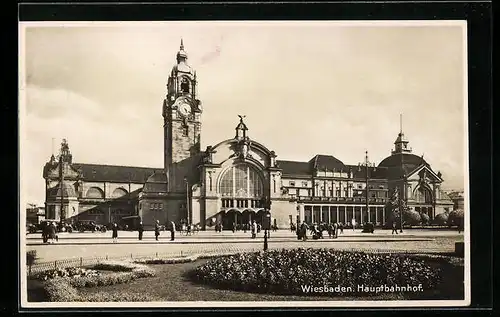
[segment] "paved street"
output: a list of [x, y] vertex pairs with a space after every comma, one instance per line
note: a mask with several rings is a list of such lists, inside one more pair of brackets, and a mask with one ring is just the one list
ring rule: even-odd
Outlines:
[[[104, 233], [66, 233], [60, 234], [59, 241], [54, 244], [43, 244], [41, 240], [41, 234], [28, 234], [26, 241], [26, 250], [36, 250], [39, 263], [58, 260], [79, 258], [131, 256], [133, 257], [159, 255], [177, 256], [202, 253], [261, 250], [263, 246], [263, 232], [260, 233], [256, 239], [251, 239], [249, 233], [225, 231], [221, 233], [210, 231], [201, 232], [188, 237], [177, 232], [175, 241], [170, 241], [170, 233], [166, 231], [161, 234], [160, 241], [155, 241], [153, 231], [147, 231], [144, 235], [144, 241], [137, 241], [137, 232], [119, 232], [117, 244], [112, 242], [110, 232]], [[326, 235], [325, 239], [319, 240], [298, 241], [294, 233], [284, 230], [276, 232], [272, 232], [269, 241], [269, 248], [290, 248], [303, 247], [349, 249], [362, 249], [416, 251], [449, 252], [454, 251], [454, 242], [463, 241], [463, 235], [456, 231], [414, 230], [405, 230], [402, 234], [392, 235], [390, 230], [378, 230], [373, 234], [363, 233], [359, 230], [344, 230], [344, 234], [340, 235], [338, 239], [331, 239]]]

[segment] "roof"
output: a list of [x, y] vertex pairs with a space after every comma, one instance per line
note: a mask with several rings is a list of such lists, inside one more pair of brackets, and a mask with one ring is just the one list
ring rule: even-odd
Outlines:
[[86, 181], [93, 181], [100, 182], [104, 181], [111, 182], [120, 182], [143, 183], [156, 171], [160, 171], [164, 168], [151, 168], [143, 167], [121, 166], [111, 165], [91, 164], [75, 163], [71, 165], [82, 172], [83, 180]]
[[309, 162], [309, 164], [312, 164], [312, 168], [314, 169], [325, 170], [325, 169], [333, 171], [333, 170], [338, 171], [342, 170], [346, 171], [348, 169], [345, 164], [333, 156], [329, 155], [315, 155]]
[[409, 153], [398, 153], [390, 156], [386, 158], [380, 162], [379, 167], [399, 167], [403, 166], [409, 172], [418, 166], [424, 164], [429, 165], [422, 157]]
[[283, 174], [292, 175], [299, 175], [310, 176], [311, 174], [310, 165], [308, 162], [292, 161], [281, 160], [277, 160], [276, 162], [279, 168], [281, 168]]
[[[370, 179], [386, 179], [388, 175], [389, 169], [386, 167], [370, 167], [368, 171], [368, 175]], [[353, 178], [366, 178], [366, 166], [350, 165], [347, 166], [348, 169], [352, 169], [353, 174]]]

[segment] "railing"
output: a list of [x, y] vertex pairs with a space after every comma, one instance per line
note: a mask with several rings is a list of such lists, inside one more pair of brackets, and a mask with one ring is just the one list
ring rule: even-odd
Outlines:
[[[297, 200], [301, 201], [322, 202], [332, 202], [355, 203], [363, 203], [367, 202], [365, 197], [331, 197], [309, 196], [295, 196]], [[373, 197], [369, 198], [369, 203], [384, 203], [388, 201], [388, 198], [380, 198]]]

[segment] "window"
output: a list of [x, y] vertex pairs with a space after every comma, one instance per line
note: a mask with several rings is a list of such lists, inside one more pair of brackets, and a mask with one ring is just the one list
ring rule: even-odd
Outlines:
[[289, 185], [291, 186], [295, 186], [295, 181], [290, 181]]
[[182, 80], [181, 85], [181, 89], [183, 93], [189, 93], [190, 89], [189, 81], [188, 79], [184, 77]]
[[189, 128], [187, 124], [186, 123], [183, 127], [183, 134], [184, 136], [188, 136], [189, 132]]
[[302, 184], [303, 187], [307, 187], [308, 186], [308, 182], [307, 181], [303, 181]]
[[380, 189], [384, 189], [384, 186], [383, 185], [379, 185], [378, 189], [379, 188]]
[[161, 203], [159, 203], [159, 209], [163, 210], [161, 209], [163, 209], [163, 204]]
[[358, 189], [362, 189], [363, 188], [362, 184], [358, 184]]
[[256, 169], [249, 165], [245, 164], [241, 164], [230, 167], [221, 178], [219, 190], [222, 196], [229, 197], [242, 197], [261, 198], [263, 195], [263, 182], [260, 175]]

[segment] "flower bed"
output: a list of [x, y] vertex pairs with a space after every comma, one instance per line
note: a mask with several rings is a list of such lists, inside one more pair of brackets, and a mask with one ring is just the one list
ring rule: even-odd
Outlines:
[[[128, 262], [107, 261], [95, 265], [91, 271], [96, 273], [84, 275], [68, 275], [55, 275], [50, 279], [45, 282], [44, 287], [48, 300], [52, 302], [72, 302], [77, 301], [90, 302], [95, 301], [99, 302], [116, 301], [143, 301], [144, 298], [136, 294], [121, 294], [112, 298], [103, 294], [99, 293], [91, 295], [81, 296], [78, 291], [77, 288], [103, 286], [127, 283], [138, 278], [151, 277], [155, 275], [155, 271], [144, 265]], [[104, 270], [114, 272], [109, 274], [100, 274], [96, 270]], [[66, 270], [70, 272], [76, 272], [81, 269], [71, 268]]]
[[31, 277], [32, 278], [38, 280], [44, 281], [60, 277], [73, 277], [92, 276], [96, 276], [102, 274], [95, 270], [88, 269], [82, 268], [70, 267], [68, 268], [54, 269], [38, 273]]
[[[203, 265], [198, 267], [189, 274], [193, 280], [222, 288], [252, 292], [262, 292], [278, 294], [294, 294], [307, 295], [303, 290], [302, 286], [335, 286], [339, 285], [346, 288], [339, 291], [340, 295], [353, 294], [358, 292], [358, 284], [367, 287], [377, 287], [381, 285], [394, 286], [417, 286], [422, 283], [423, 289], [431, 289], [437, 286], [441, 280], [440, 268], [429, 264], [425, 258], [400, 254], [381, 254], [323, 249], [303, 249], [285, 250], [239, 254], [212, 259]], [[328, 295], [327, 291], [322, 295]]]

